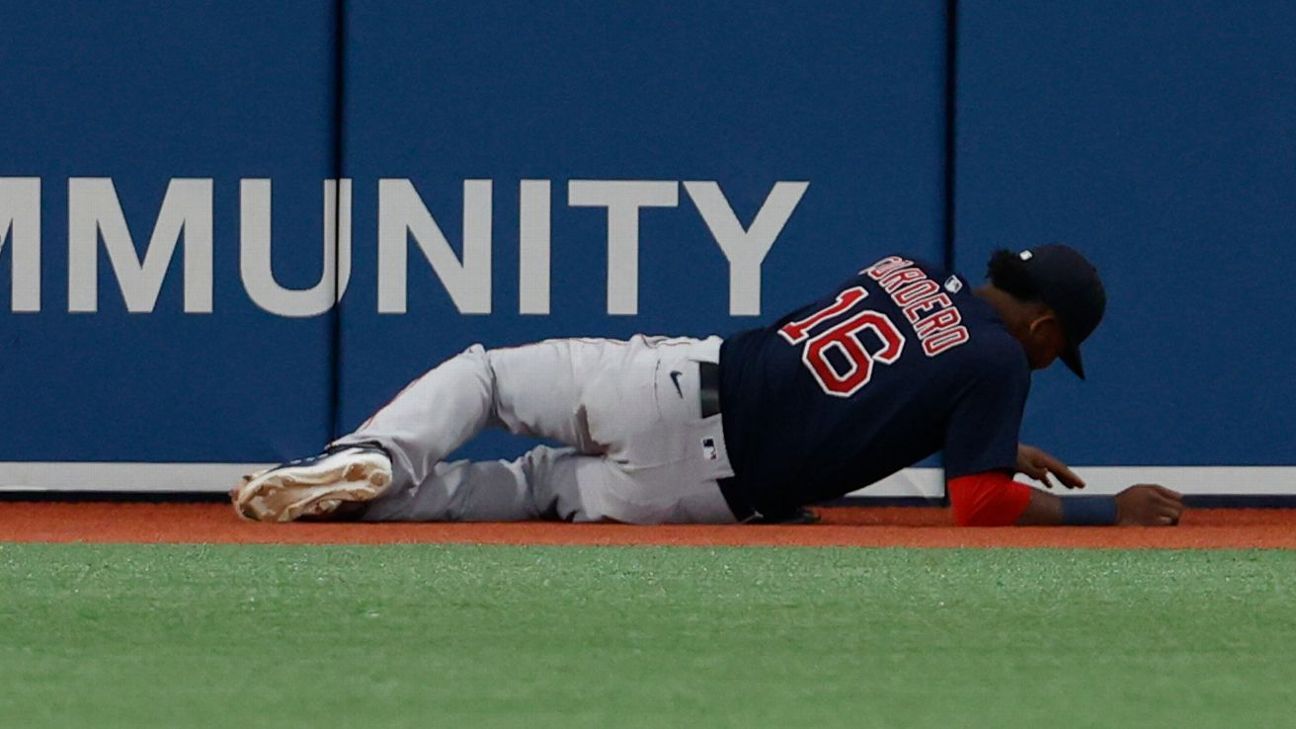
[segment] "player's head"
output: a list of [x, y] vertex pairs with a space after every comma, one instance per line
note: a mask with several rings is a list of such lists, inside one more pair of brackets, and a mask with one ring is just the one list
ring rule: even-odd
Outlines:
[[1105, 311], [1106, 294], [1096, 269], [1077, 251], [1062, 244], [1049, 244], [1016, 253], [999, 249], [990, 258], [987, 275], [992, 285], [1012, 298], [1018, 306], [1009, 324], [1015, 336], [1021, 341], [1034, 368], [1043, 369], [1059, 358], [1080, 378], [1085, 378], [1079, 346], [1099, 324]]

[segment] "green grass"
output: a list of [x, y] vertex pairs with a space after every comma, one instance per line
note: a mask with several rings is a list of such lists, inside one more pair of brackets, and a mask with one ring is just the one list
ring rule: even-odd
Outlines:
[[103, 546], [0, 545], [0, 726], [9, 727], [830, 727], [1291, 727], [1296, 721], [1296, 552], [1240, 552], [640, 548]]

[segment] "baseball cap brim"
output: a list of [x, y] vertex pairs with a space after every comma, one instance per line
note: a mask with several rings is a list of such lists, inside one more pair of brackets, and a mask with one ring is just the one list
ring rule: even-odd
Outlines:
[[1077, 345], [1073, 344], [1068, 344], [1066, 349], [1061, 353], [1060, 358], [1069, 369], [1078, 376], [1081, 380], [1085, 380], [1085, 376], [1083, 364], [1080, 351]]

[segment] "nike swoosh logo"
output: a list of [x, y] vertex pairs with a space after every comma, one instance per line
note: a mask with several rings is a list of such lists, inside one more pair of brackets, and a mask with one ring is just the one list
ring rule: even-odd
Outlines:
[[683, 396], [682, 390], [679, 379], [682, 375], [682, 371], [671, 371], [669, 374], [672, 381], [675, 386], [680, 397], [682, 398]]

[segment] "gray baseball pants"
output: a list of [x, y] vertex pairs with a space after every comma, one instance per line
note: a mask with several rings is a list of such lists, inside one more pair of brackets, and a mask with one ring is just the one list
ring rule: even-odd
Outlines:
[[[735, 520], [715, 481], [733, 474], [725, 447], [720, 414], [701, 418], [698, 362], [718, 362], [720, 340], [638, 336], [626, 341], [594, 339], [551, 340], [525, 346], [488, 350], [476, 344], [415, 380], [357, 430], [335, 444], [378, 443], [392, 456], [393, 485], [360, 514], [363, 521], [496, 521], [546, 519], [640, 523], [729, 523]], [[513, 461], [443, 462], [446, 457], [486, 427], [555, 440], [567, 447], [540, 446]]]

